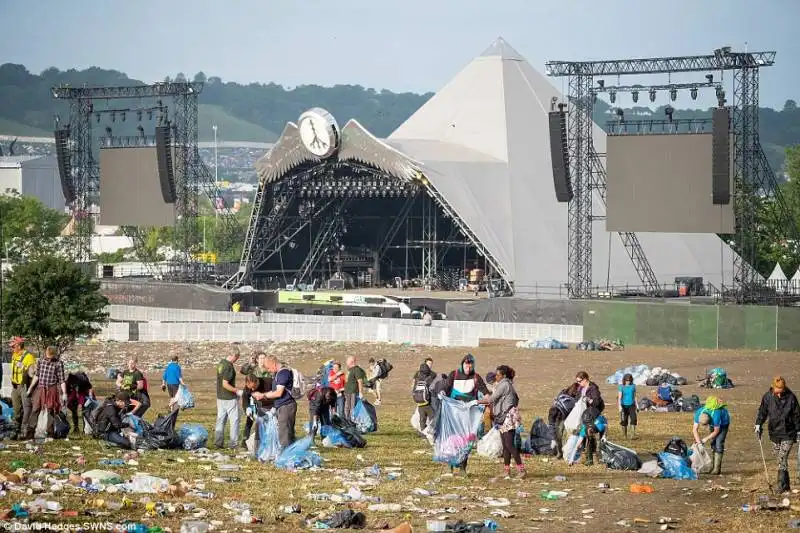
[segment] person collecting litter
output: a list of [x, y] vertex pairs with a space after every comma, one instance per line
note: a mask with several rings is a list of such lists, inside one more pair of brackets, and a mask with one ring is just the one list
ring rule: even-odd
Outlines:
[[95, 395], [92, 384], [85, 372], [77, 372], [73, 373], [69, 373], [66, 379], [67, 393], [68, 396], [66, 406], [71, 413], [73, 426], [73, 433], [77, 434], [80, 433], [79, 427], [78, 408], [82, 408], [82, 417], [85, 418], [87, 414], [87, 401], [95, 400]]
[[582, 421], [587, 429], [586, 441], [586, 450], [583, 463], [586, 467], [594, 465], [594, 456], [597, 451], [597, 429], [594, 422], [603, 412], [605, 405], [598, 386], [590, 380], [588, 373], [584, 371], [579, 371], [576, 375], [576, 382], [579, 387], [581, 398], [585, 399], [587, 407], [582, 416]]
[[328, 375], [328, 380], [329, 386], [337, 392], [336, 414], [341, 418], [345, 418], [345, 393], [346, 375], [342, 370], [340, 362], [333, 362]]
[[[459, 368], [453, 371], [449, 374], [446, 387], [444, 391], [445, 395], [455, 400], [467, 403], [480, 400], [480, 395], [489, 396], [489, 391], [482, 377], [475, 372], [475, 360], [473, 354], [467, 354], [462, 360]], [[466, 476], [469, 456], [467, 455], [461, 464], [457, 465], [462, 476]], [[451, 472], [454, 468], [451, 465]]]
[[754, 427], [756, 438], [761, 441], [763, 423], [767, 422], [770, 440], [777, 459], [778, 471], [778, 493], [791, 492], [788, 465], [788, 460], [793, 446], [796, 440], [800, 439], [800, 406], [795, 395], [788, 387], [784, 378], [777, 375], [772, 381], [770, 389], [763, 395], [757, 414]]
[[[240, 374], [244, 375], [246, 380], [244, 389], [242, 390], [241, 403], [241, 408], [246, 414], [246, 418], [242, 443], [242, 447], [246, 447], [246, 442], [250, 435], [254, 423], [255, 417], [248, 409], [251, 405], [255, 405], [256, 401], [252, 397], [252, 392], [258, 392], [263, 393], [271, 390], [272, 384], [272, 374], [263, 368], [263, 360], [267, 355], [263, 352], [254, 352], [251, 356], [248, 362], [240, 367]], [[256, 387], [251, 389], [247, 380], [250, 375], [260, 380], [256, 383], [250, 383]]]
[[552, 405], [548, 413], [548, 425], [555, 439], [551, 443], [551, 449], [555, 450], [556, 458], [560, 460], [563, 456], [563, 443], [564, 423], [567, 417], [574, 407], [578, 398], [580, 397], [580, 389], [578, 384], [574, 382], [566, 388], [561, 390], [557, 397], [553, 401]]
[[[32, 395], [32, 404], [27, 434], [29, 439], [34, 438], [39, 416], [44, 409], [51, 415], [58, 413], [67, 402], [66, 378], [63, 363], [55, 347], [49, 345], [45, 351], [45, 357], [38, 361], [36, 373], [28, 389], [28, 396]], [[54, 418], [50, 415], [46, 433], [51, 436]]]
[[414, 374], [412, 382], [412, 399], [416, 403], [419, 422], [420, 430], [424, 431], [435, 415], [431, 403], [432, 392], [431, 386], [436, 376], [432, 369], [433, 363], [433, 359], [428, 356], [420, 366], [418, 371]]
[[331, 426], [331, 412], [335, 409], [337, 400], [337, 392], [331, 387], [314, 388], [308, 392], [307, 397], [309, 404], [309, 419], [311, 426], [311, 430], [310, 434], [313, 441], [322, 425]]
[[161, 388], [162, 392], [167, 392], [170, 399], [174, 398], [178, 391], [180, 385], [186, 386], [182, 378], [182, 370], [180, 365], [178, 356], [173, 356], [171, 360], [167, 365], [163, 373]]
[[479, 403], [491, 406], [494, 417], [494, 427], [497, 427], [500, 433], [503, 450], [504, 473], [507, 480], [510, 476], [510, 465], [513, 456], [517, 471], [517, 477], [523, 480], [526, 476], [526, 472], [518, 449], [515, 444], [515, 439], [517, 428], [521, 423], [521, 419], [518, 406], [519, 398], [513, 384], [515, 372], [512, 368], [506, 365], [496, 367], [495, 376], [495, 385], [491, 395], [482, 397]]
[[28, 428], [32, 404], [27, 392], [33, 378], [32, 369], [36, 362], [36, 357], [25, 348], [25, 343], [23, 337], [13, 337], [9, 343], [12, 352], [11, 361], [11, 380], [12, 390], [11, 397], [14, 414], [14, 420], [18, 429], [18, 438], [24, 437], [27, 426]]
[[117, 386], [119, 390], [129, 392], [131, 398], [137, 401], [140, 406], [130, 413], [139, 417], [143, 417], [151, 405], [146, 379], [143, 373], [138, 367], [138, 358], [134, 356], [128, 360], [128, 368], [117, 376]]
[[345, 387], [345, 418], [352, 421], [352, 412], [357, 402], [358, 398], [363, 398], [364, 384], [367, 378], [365, 371], [357, 364], [357, 359], [353, 356], [348, 356], [346, 360], [347, 371], [347, 375]]
[[[271, 409], [273, 405], [273, 401], [265, 398], [257, 400], [253, 397], [253, 393], [265, 393], [271, 390], [273, 381], [272, 376], [260, 377], [255, 374], [248, 374], [245, 379], [245, 386], [242, 396], [242, 405], [245, 412], [246, 416], [242, 445], [243, 449], [247, 447], [246, 443], [250, 436], [254, 422], [260, 411], [267, 409]], [[247, 397], [247, 403], [244, 402]]]
[[[727, 405], [715, 396], [709, 396], [704, 406], [696, 410], [694, 415], [693, 432], [695, 443], [705, 446], [708, 442], [712, 443], [713, 460], [712, 475], [720, 475], [725, 448], [725, 442], [729, 430], [730, 422], [730, 415], [727, 409]], [[701, 439], [699, 431], [700, 426], [711, 428], [711, 433]]]
[[264, 393], [253, 393], [253, 397], [257, 400], [269, 399], [274, 401], [275, 416], [277, 421], [279, 442], [283, 450], [295, 441], [295, 428], [297, 408], [297, 404], [292, 394], [294, 379], [292, 370], [279, 362], [275, 356], [269, 355], [263, 359], [263, 368], [274, 375], [271, 391]]
[[224, 448], [224, 433], [226, 422], [230, 424], [230, 439], [229, 443], [232, 448], [236, 447], [238, 443], [239, 422], [240, 414], [238, 399], [244, 393], [235, 387], [236, 373], [234, 365], [238, 361], [240, 354], [238, 346], [230, 346], [228, 355], [217, 364], [216, 371], [216, 383], [217, 413], [215, 427], [215, 446], [220, 449]]
[[633, 376], [630, 374], [624, 374], [622, 382], [618, 387], [618, 407], [620, 415], [620, 424], [622, 428], [623, 436], [626, 440], [629, 436], [628, 430], [630, 426], [630, 439], [636, 439], [637, 415], [637, 406], [636, 387], [633, 382]]
[[121, 421], [122, 415], [130, 408], [135, 409], [135, 402], [127, 391], [120, 391], [115, 395], [105, 399], [98, 409], [94, 420], [93, 435], [97, 438], [101, 438], [112, 444], [125, 449], [133, 449], [133, 444], [129, 438], [124, 437], [120, 432], [124, 428], [128, 426]]

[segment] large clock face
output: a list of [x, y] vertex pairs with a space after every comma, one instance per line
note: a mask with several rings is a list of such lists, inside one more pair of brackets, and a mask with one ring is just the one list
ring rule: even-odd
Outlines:
[[302, 142], [306, 149], [312, 154], [318, 157], [323, 158], [329, 157], [338, 149], [339, 141], [339, 133], [338, 126], [332, 115], [323, 109], [315, 108], [301, 114], [298, 125]]

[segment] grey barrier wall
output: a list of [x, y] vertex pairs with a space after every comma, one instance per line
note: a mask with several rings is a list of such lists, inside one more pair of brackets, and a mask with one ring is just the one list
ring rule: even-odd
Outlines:
[[[136, 340], [154, 342], [166, 341], [181, 342], [208, 341], [277, 342], [296, 341], [389, 342], [439, 346], [478, 346], [481, 339], [532, 340], [553, 337], [563, 342], [574, 343], [583, 341], [583, 326], [567, 324], [539, 324], [455, 321], [435, 321], [431, 327], [424, 327], [419, 320], [355, 317], [343, 317], [263, 313], [260, 322], [256, 322], [253, 314], [184, 309], [174, 309], [113, 305], [109, 309], [112, 321], [103, 331], [102, 338], [124, 342]], [[130, 322], [138, 322], [138, 339], [131, 339]]]
[[231, 296], [229, 292], [215, 287], [204, 285], [167, 283], [148, 280], [139, 282], [127, 280], [100, 279], [101, 293], [106, 296], [111, 304], [130, 305], [143, 305], [179, 309], [212, 309], [225, 310], [230, 308]]

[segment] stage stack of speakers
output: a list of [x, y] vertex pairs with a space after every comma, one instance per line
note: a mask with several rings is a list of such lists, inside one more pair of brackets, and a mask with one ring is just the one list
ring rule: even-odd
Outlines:
[[71, 169], [71, 163], [69, 147], [69, 140], [70, 132], [68, 128], [59, 128], [53, 132], [54, 134], [57, 162], [63, 195], [67, 204], [71, 204], [75, 199], [75, 192]]
[[170, 126], [157, 126], [155, 129], [156, 153], [158, 162], [158, 169], [162, 195], [164, 202], [170, 204], [175, 202], [176, 196], [173, 169]]
[[558, 202], [570, 202], [573, 197], [573, 191], [570, 174], [569, 163], [569, 156], [567, 134], [566, 114], [563, 110], [549, 112], [549, 124], [551, 155], [554, 183], [556, 198]]
[[729, 205], [731, 193], [730, 188], [731, 181], [730, 170], [730, 109], [726, 107], [713, 108], [712, 119], [712, 201], [714, 205]]

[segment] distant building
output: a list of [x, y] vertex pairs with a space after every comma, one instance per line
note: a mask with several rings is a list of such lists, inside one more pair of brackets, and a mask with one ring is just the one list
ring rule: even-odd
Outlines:
[[0, 157], [0, 194], [8, 194], [16, 192], [24, 196], [34, 196], [51, 209], [64, 210], [66, 204], [62, 191], [57, 162], [55, 156], [26, 156], [10, 156]]

